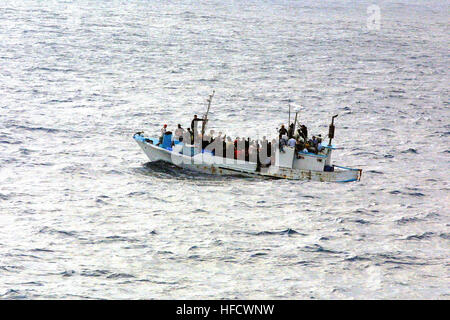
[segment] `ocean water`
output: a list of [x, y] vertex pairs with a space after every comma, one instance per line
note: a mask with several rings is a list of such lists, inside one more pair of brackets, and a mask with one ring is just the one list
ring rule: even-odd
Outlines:
[[[53, 1], [1, 0], [0, 9], [0, 299], [449, 299], [449, 212], [450, 128], [449, 95], [449, 1], [225, 1], [105, 1]], [[155, 135], [163, 123], [189, 125], [193, 114], [204, 114], [207, 95], [216, 90], [210, 114], [210, 128], [233, 136], [274, 137], [279, 124], [287, 122], [289, 100], [312, 134], [326, 134], [331, 116], [337, 113], [334, 163], [364, 169], [361, 182], [344, 184], [217, 177], [196, 174], [159, 163], [151, 165], [131, 136], [136, 130]]]

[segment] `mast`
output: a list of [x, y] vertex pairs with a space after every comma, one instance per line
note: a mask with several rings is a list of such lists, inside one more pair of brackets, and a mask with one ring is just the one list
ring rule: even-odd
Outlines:
[[288, 124], [287, 125], [289, 129], [290, 123], [290, 117], [291, 111], [290, 98], [289, 100], [289, 115]]
[[213, 96], [214, 96], [215, 91], [213, 89], [213, 92], [209, 97], [207, 101], [208, 103], [207, 110], [204, 117], [204, 121], [202, 123], [202, 128], [201, 133], [203, 137], [206, 127], [206, 123], [208, 120], [208, 115], [210, 108]]
[[295, 136], [295, 131], [297, 120], [298, 110], [295, 114], [294, 126], [293, 131]]

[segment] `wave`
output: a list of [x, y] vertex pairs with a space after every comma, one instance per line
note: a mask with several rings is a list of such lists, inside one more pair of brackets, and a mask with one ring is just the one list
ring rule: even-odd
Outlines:
[[367, 170], [366, 173], [370, 173], [381, 174], [385, 174], [381, 171], [373, 170]]
[[418, 235], [412, 235], [405, 238], [405, 240], [418, 240], [429, 239], [435, 235], [433, 232], [425, 232], [425, 233]]
[[71, 277], [75, 275], [77, 273], [73, 270], [67, 270], [60, 273], [60, 275], [64, 277]]
[[130, 274], [124, 273], [114, 273], [106, 277], [109, 279], [121, 279], [136, 278], [135, 276]]
[[0, 144], [22, 144], [22, 142], [20, 141], [11, 141], [13, 142], [5, 140], [0, 140]]
[[418, 151], [417, 150], [413, 148], [409, 148], [409, 149], [403, 151], [400, 153], [407, 153], [418, 154]]
[[10, 197], [1, 193], [0, 194], [0, 200], [9, 200], [10, 198]]
[[357, 261], [370, 261], [371, 259], [367, 257], [361, 256], [355, 255], [357, 256], [355, 256], [348, 258], [344, 259], [344, 261], [354, 262]]
[[408, 223], [417, 222], [421, 220], [421, 219], [414, 217], [406, 218], [408, 217], [403, 217], [395, 222], [398, 223], [396, 224], [403, 225]]
[[370, 261], [376, 265], [385, 264], [394, 264], [399, 266], [404, 265], [426, 265], [427, 263], [420, 260], [419, 258], [411, 256], [402, 256], [398, 254], [391, 254], [381, 253], [371, 254], [367, 253], [365, 254], [357, 255], [346, 258], [344, 261], [351, 262], [361, 262]]
[[30, 131], [43, 131], [49, 133], [58, 133], [63, 131], [58, 129], [53, 128], [39, 127], [31, 127], [20, 125], [16, 125], [14, 124], [6, 127], [15, 127], [13, 128], [20, 129]]
[[81, 276], [90, 277], [96, 277], [105, 276], [112, 272], [105, 270], [85, 270], [80, 273]]
[[281, 231], [263, 231], [255, 233], [249, 233], [257, 236], [272, 235], [290, 235], [288, 236], [295, 235], [304, 235], [292, 229], [289, 228]]
[[24, 300], [30, 298], [25, 294], [24, 294], [19, 290], [12, 289], [8, 289], [4, 294], [0, 294], [0, 297], [6, 299], [17, 299]]
[[304, 247], [302, 250], [302, 251], [311, 252], [324, 253], [337, 254], [341, 254], [342, 252], [326, 249], [321, 246], [318, 244], [314, 244], [310, 246], [309, 245]]
[[73, 231], [57, 230], [52, 228], [46, 227], [44, 227], [39, 230], [39, 233], [44, 233], [61, 235], [71, 237], [77, 237], [77, 233]]

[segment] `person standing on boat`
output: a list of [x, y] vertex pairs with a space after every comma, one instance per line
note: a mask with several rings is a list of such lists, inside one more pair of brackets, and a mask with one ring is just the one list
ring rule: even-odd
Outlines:
[[198, 118], [197, 115], [194, 115], [194, 117], [192, 121], [191, 122], [191, 130], [194, 132], [198, 132], [197, 125], [198, 127], [198, 122], [200, 121], [204, 122], [206, 120]]
[[306, 142], [307, 141], [308, 133], [307, 127], [305, 125], [301, 125], [301, 132], [303, 136], [303, 138]]
[[175, 131], [174, 140], [180, 140], [179, 138], [183, 136], [184, 132], [184, 130], [181, 126], [181, 124], [178, 124], [178, 126], [176, 130]]
[[290, 138], [292, 138], [294, 135], [295, 134], [294, 129], [294, 123], [292, 123], [289, 125], [288, 136]]
[[281, 152], [285, 153], [284, 146], [287, 146], [288, 140], [288, 138], [286, 134], [285, 134], [281, 137], [279, 145], [280, 149]]
[[159, 144], [162, 144], [163, 140], [163, 138], [165, 134], [167, 131], [167, 124], [164, 124], [163, 128], [159, 131], [161, 131], [161, 135], [159, 139]]
[[[267, 139], [266, 136], [263, 136], [263, 138], [261, 142], [261, 144], [258, 148], [259, 154], [259, 160], [263, 166], [264, 165], [270, 162], [270, 147], [271, 149], [270, 143]], [[268, 162], [267, 160], [268, 158]]]
[[235, 147], [233, 142], [231, 138], [228, 136], [226, 140], [226, 154], [225, 152], [226, 158], [233, 159], [234, 157], [234, 151]]
[[193, 142], [194, 138], [193, 133], [190, 128], [187, 128], [187, 130], [184, 135], [189, 137], [188, 138], [187, 140], [185, 137], [185, 143], [192, 144], [193, 144]]
[[281, 124], [281, 128], [279, 130], [279, 139], [281, 139], [283, 135], [287, 135], [288, 133], [288, 132], [283, 124], [282, 126]]

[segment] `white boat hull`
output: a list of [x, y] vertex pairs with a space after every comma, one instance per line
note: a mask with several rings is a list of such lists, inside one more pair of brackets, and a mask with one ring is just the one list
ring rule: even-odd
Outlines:
[[329, 182], [344, 182], [359, 181], [362, 170], [358, 169], [349, 168], [334, 166], [335, 170], [330, 172], [324, 171], [306, 170], [280, 167], [273, 165], [266, 168], [262, 168], [258, 171], [255, 163], [220, 157], [216, 157], [209, 153], [200, 153], [192, 157], [176, 152], [159, 147], [154, 143], [147, 142], [143, 136], [135, 135], [134, 138], [147, 156], [150, 162], [162, 161], [173, 164], [179, 167], [188, 169], [203, 173], [219, 175], [235, 175], [251, 177], [274, 178], [297, 180], [307, 180]]

